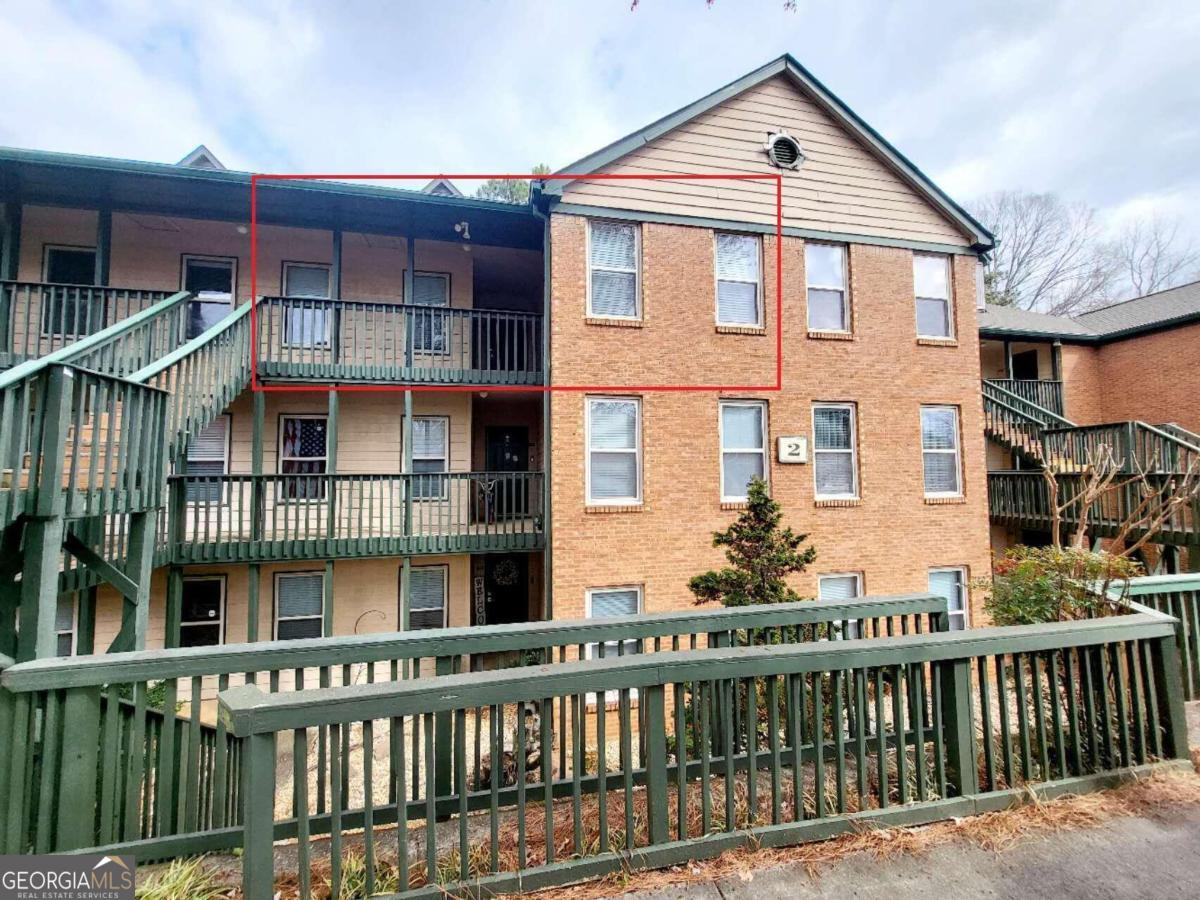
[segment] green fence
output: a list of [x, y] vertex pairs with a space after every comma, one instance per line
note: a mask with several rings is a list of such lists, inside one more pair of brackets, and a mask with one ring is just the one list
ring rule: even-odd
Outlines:
[[[9, 664], [0, 674], [0, 763], [0, 853], [99, 847], [154, 858], [239, 846], [244, 805], [240, 789], [240, 749], [216, 714], [216, 693], [248, 683], [282, 694], [361, 684], [417, 680], [476, 670], [567, 662], [589, 656], [657, 654], [694, 648], [802, 641], [821, 636], [919, 634], [946, 627], [946, 600], [928, 594], [817, 603], [813, 602], [604, 619], [507, 625], [110, 654]], [[314, 813], [327, 816], [361, 809], [334, 789], [352, 778], [348, 730], [332, 734], [325, 729], [317, 739], [313, 754], [323, 775], [313, 783]], [[452, 718], [439, 714], [433, 726], [441, 752], [433, 771], [440, 795], [449, 793], [453, 776], [448, 746]], [[481, 778], [488, 711], [482, 702], [466, 713], [472, 728], [471, 778]], [[393, 772], [406, 770], [395, 754], [415, 765], [428, 735], [417, 726], [402, 744], [387, 749]], [[553, 749], [562, 770], [573, 751], [567, 730], [559, 728]], [[565, 696], [543, 717], [549, 722], [569, 722], [570, 710]]]
[[[1177, 642], [1185, 699], [1189, 701], [1200, 699], [1200, 574], [1188, 573], [1182, 574], [1138, 577], [1129, 581], [1128, 597], [1140, 607], [1151, 609], [1177, 619]], [[1119, 594], [1120, 588], [1116, 587], [1112, 591]]]
[[[1029, 786], [1044, 785], [1048, 791], [1085, 790], [1139, 766], [1188, 755], [1174, 620], [1153, 612], [1088, 621], [792, 645], [707, 649], [446, 677], [434, 684], [408, 681], [269, 695], [250, 685], [221, 694], [221, 720], [240, 746], [245, 773], [243, 889], [248, 900], [273, 896], [274, 840], [296, 837], [301, 896], [309, 896], [310, 836], [329, 831], [332, 893], [338, 895], [342, 852], [357, 847], [365, 854], [367, 895], [381, 889], [431, 897], [464, 889], [483, 894], [526, 891], [635, 868], [678, 864], [747, 844], [775, 846], [838, 834], [869, 820], [909, 824], [1003, 808]], [[484, 739], [492, 763], [485, 778], [470, 775], [471, 712], [487, 709]], [[316, 761], [317, 779], [328, 777], [332, 801], [328, 812], [315, 803], [309, 780], [315, 747], [324, 732], [337, 752]], [[449, 791], [435, 777], [440, 761], [450, 758], [454, 771]], [[554, 737], [565, 730], [570, 745], [564, 760], [552, 759]], [[553, 721], [544, 712], [564, 703], [568, 714]], [[381, 760], [374, 750], [380, 740], [395, 751]], [[457, 828], [448, 832], [436, 823], [455, 815]], [[453, 724], [439, 732], [439, 717]]]

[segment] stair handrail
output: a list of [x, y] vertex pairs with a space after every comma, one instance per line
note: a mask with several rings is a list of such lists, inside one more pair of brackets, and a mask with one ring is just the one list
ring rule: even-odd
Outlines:
[[[1062, 416], [988, 380], [984, 379], [982, 391], [985, 398], [993, 402], [1001, 404], [1010, 410], [1014, 410], [1025, 418], [1037, 421], [1043, 428], [1056, 427], [1064, 428], [1075, 427], [1074, 423]], [[1001, 397], [989, 396], [989, 392], [998, 393]], [[1026, 411], [1023, 407], [1033, 410], [1033, 414]]]
[[206, 345], [214, 338], [229, 329], [249, 313], [251, 303], [245, 303], [239, 305], [229, 314], [200, 334], [184, 343], [168, 354], [126, 377], [129, 381], [143, 382], [159, 374]]

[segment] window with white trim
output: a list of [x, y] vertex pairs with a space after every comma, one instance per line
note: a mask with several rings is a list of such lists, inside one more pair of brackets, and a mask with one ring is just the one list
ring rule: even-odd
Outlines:
[[951, 338], [952, 334], [949, 271], [949, 258], [942, 254], [931, 254], [913, 253], [913, 265], [917, 326], [917, 337], [938, 338]]
[[[205, 429], [187, 442], [185, 475], [189, 476], [220, 476], [226, 474], [228, 466], [230, 415], [219, 415]], [[203, 480], [188, 479], [185, 483], [185, 495], [187, 502], [220, 503], [222, 484], [216, 477], [210, 477]]]
[[409, 626], [410, 630], [432, 629], [447, 627], [448, 567], [444, 565], [433, 566], [415, 566], [410, 569], [410, 593]]
[[836, 332], [850, 332], [850, 321], [846, 290], [846, 247], [835, 244], [805, 243], [805, 265], [807, 296], [807, 326], [809, 331]]
[[847, 403], [814, 404], [813, 413], [813, 444], [815, 495], [817, 499], [855, 499], [858, 495], [855, 420], [855, 405]]
[[[585, 618], [598, 619], [639, 614], [642, 610], [643, 588], [639, 585], [588, 589], [585, 594]], [[586, 659], [610, 659], [638, 653], [640, 648], [638, 639], [620, 641], [606, 641], [602, 643], [590, 643], [585, 646]], [[605, 703], [614, 703], [620, 698], [620, 691], [613, 690], [605, 692]], [[597, 700], [596, 694], [589, 694], [586, 702], [593, 706]], [[636, 698], [637, 692], [634, 688], [630, 693], [630, 698]]]
[[75, 655], [76, 651], [77, 625], [77, 611], [73, 593], [59, 595], [57, 602], [55, 618], [56, 650], [56, 655], [60, 657], [67, 657]]
[[967, 626], [967, 581], [965, 567], [948, 567], [930, 570], [928, 578], [929, 592], [944, 597], [947, 601], [949, 613], [949, 630], [964, 630]]
[[183, 579], [180, 614], [180, 647], [213, 646], [223, 643], [224, 635], [224, 618], [226, 591], [226, 580], [224, 576], [188, 576]]
[[284, 640], [321, 637], [323, 632], [324, 600], [324, 573], [278, 573], [275, 583], [276, 594], [275, 639]]
[[413, 279], [413, 296], [410, 301], [413, 306], [429, 308], [414, 310], [413, 350], [420, 353], [445, 354], [449, 352], [447, 336], [450, 330], [449, 314], [443, 311], [450, 306], [450, 275], [443, 273], [427, 273], [415, 272]]
[[[818, 600], [850, 600], [862, 596], [862, 573], [837, 573], [818, 576]], [[844, 631], [844, 637], [849, 640], [858, 638], [858, 622], [851, 620], [841, 620], [830, 623], [831, 627]]]
[[328, 304], [321, 302], [329, 299], [331, 295], [331, 270], [329, 264], [285, 263], [283, 277], [284, 296], [291, 301], [285, 307], [284, 331], [286, 346], [304, 348], [326, 348], [330, 346], [330, 322]]
[[444, 499], [447, 480], [444, 476], [448, 469], [448, 444], [449, 418], [440, 416], [428, 417], [414, 417], [412, 421], [413, 451], [412, 455], [413, 495], [415, 499]]
[[280, 427], [279, 471], [283, 475], [295, 476], [284, 480], [282, 487], [282, 498], [292, 500], [319, 500], [325, 497], [326, 480], [323, 476], [327, 466], [327, 421], [325, 416], [317, 415], [281, 416]]
[[187, 335], [189, 339], [196, 337], [217, 323], [230, 312], [235, 302], [237, 258], [185, 255], [182, 260], [182, 289], [194, 295], [188, 304], [188, 318]]
[[589, 251], [587, 316], [609, 318], [638, 319], [640, 315], [639, 231], [635, 224], [593, 220], [589, 224]]
[[921, 425], [924, 490], [926, 497], [952, 497], [962, 495], [959, 439], [958, 408], [953, 406], [921, 406]]
[[716, 255], [717, 302], [716, 319], [718, 325], [758, 327], [762, 325], [761, 280], [761, 239], [756, 236], [720, 233], [715, 233]]
[[594, 505], [620, 505], [641, 503], [641, 400], [636, 398], [604, 397], [588, 397], [587, 402], [587, 458], [586, 462], [587, 502]]
[[721, 502], [740, 502], [747, 499], [749, 484], [754, 477], [766, 480], [768, 476], [766, 447], [767, 437], [767, 403], [760, 401], [720, 401], [721, 491]]

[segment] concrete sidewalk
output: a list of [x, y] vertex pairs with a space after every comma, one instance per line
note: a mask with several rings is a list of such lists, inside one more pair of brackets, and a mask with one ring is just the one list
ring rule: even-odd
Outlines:
[[1169, 819], [1121, 818], [1100, 827], [1053, 833], [1028, 839], [997, 854], [966, 841], [954, 841], [922, 855], [901, 854], [884, 860], [867, 853], [854, 853], [811, 877], [802, 865], [794, 864], [756, 870], [714, 881], [619, 895], [640, 900], [773, 900], [779, 898], [858, 898], [865, 900], [958, 900], [965, 898], [1048, 898], [1153, 898], [1167, 900], [1200, 897], [1200, 806], [1172, 807]]

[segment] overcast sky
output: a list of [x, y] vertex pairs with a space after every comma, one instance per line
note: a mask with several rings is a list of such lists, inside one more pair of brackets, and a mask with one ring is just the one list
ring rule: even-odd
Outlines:
[[560, 167], [788, 51], [962, 203], [999, 187], [1053, 192], [1097, 206], [1109, 221], [1153, 209], [1184, 218], [1191, 234], [1200, 232], [1200, 3], [1115, 0], [970, 2], [803, 2], [790, 12], [777, 0], [644, 0], [631, 12], [629, 1], [230, 3], [211, 0], [56, 0], [0, 0], [0, 144], [172, 162], [203, 141], [231, 168], [259, 171], [526, 171], [538, 161]]

